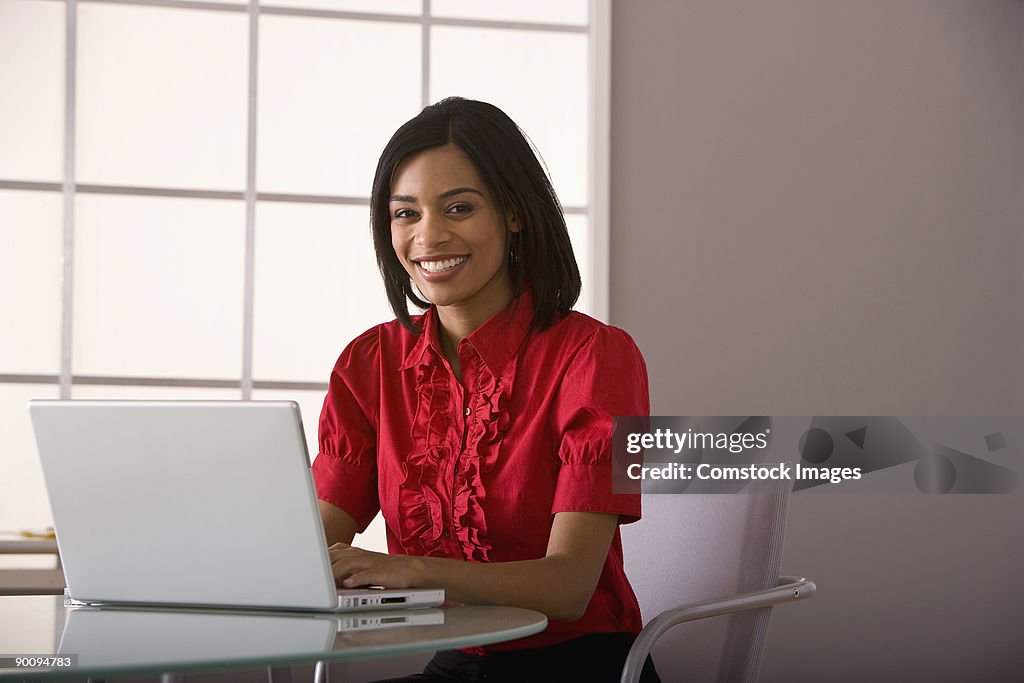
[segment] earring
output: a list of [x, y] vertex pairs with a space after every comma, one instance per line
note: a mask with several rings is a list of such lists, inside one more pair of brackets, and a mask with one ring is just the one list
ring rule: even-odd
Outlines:
[[509, 252], [508, 258], [510, 266], [515, 266], [519, 264], [520, 260], [520, 254], [521, 246], [519, 233], [513, 233], [510, 239]]

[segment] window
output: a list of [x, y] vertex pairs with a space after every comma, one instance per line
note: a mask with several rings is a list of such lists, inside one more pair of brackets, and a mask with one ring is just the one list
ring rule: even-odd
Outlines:
[[607, 317], [608, 0], [478, 2], [469, 0], [307, 0], [183, 2], [172, 0], [0, 0], [0, 237], [7, 246], [0, 254], [0, 422], [5, 458], [0, 474], [0, 529], [38, 528], [51, 523], [25, 405], [29, 398], [62, 397], [296, 399], [305, 417], [311, 455], [316, 453], [315, 428], [331, 365], [347, 341], [377, 322], [392, 318], [374, 262], [368, 223], [369, 190], [377, 156], [393, 130], [429, 103], [453, 94], [489, 100], [508, 111], [541, 151], [563, 203], [585, 283], [580, 310]]

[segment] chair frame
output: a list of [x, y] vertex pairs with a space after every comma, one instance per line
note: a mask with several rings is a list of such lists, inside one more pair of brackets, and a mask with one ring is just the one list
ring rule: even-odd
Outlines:
[[638, 683], [644, 663], [658, 639], [670, 628], [682, 623], [737, 612], [761, 608], [807, 599], [815, 595], [816, 587], [814, 582], [806, 578], [794, 576], [781, 576], [777, 587], [690, 603], [663, 611], [646, 625], [634, 642], [625, 663], [619, 683]]

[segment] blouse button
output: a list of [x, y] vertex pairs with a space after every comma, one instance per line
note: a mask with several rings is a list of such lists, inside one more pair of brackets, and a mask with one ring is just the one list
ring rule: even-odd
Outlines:
[[465, 415], [468, 416], [471, 414], [471, 409], [467, 407], [465, 411]]

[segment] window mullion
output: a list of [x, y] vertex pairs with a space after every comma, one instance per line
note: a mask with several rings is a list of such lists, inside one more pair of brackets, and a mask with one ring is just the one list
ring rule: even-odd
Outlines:
[[248, 8], [249, 28], [248, 98], [247, 115], [247, 138], [245, 210], [245, 242], [243, 335], [242, 374], [241, 386], [242, 400], [251, 400], [253, 385], [253, 358], [255, 237], [256, 188], [257, 92], [259, 6], [257, 0], [249, 0]]
[[65, 10], [65, 104], [64, 164], [62, 188], [63, 198], [63, 236], [62, 259], [61, 322], [60, 398], [69, 400], [71, 393], [72, 371], [74, 255], [75, 196], [76, 73], [77, 33], [77, 0], [67, 0]]

